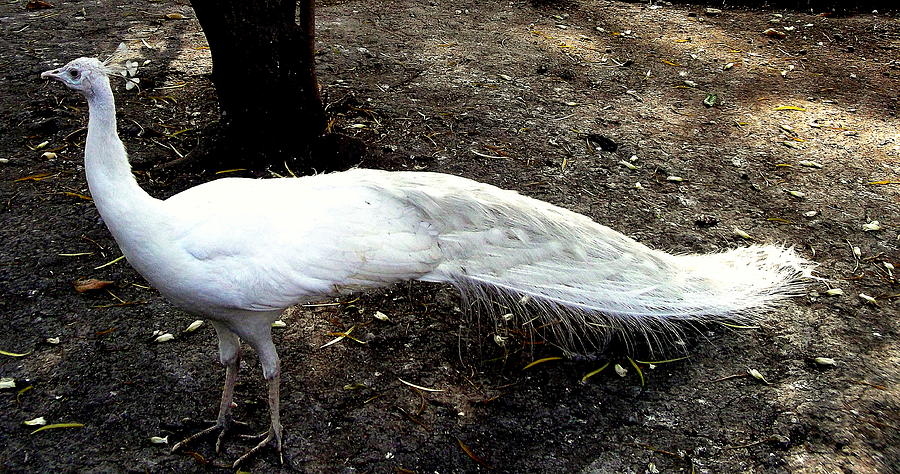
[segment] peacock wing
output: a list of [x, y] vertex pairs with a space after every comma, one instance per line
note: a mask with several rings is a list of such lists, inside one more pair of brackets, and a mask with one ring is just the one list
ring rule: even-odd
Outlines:
[[[194, 209], [182, 219], [192, 222], [177, 240], [195, 269], [192, 284], [198, 291], [217, 292], [205, 296], [229, 307], [258, 311], [277, 309], [324, 296], [382, 286], [419, 277], [432, 271], [440, 262], [440, 251], [433, 230], [414, 210], [392, 198], [363, 187], [345, 186], [324, 186], [309, 192], [299, 180], [240, 180], [223, 194], [216, 189], [217, 200], [206, 196], [190, 205], [183, 196], [176, 200], [180, 209]], [[253, 205], [230, 196], [245, 196], [254, 193]]]

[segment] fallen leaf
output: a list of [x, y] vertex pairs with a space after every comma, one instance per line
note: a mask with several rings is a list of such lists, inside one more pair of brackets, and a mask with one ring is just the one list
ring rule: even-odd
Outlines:
[[549, 357], [536, 360], [526, 365], [522, 370], [524, 370], [539, 364], [544, 363], [550, 361], [560, 360], [563, 358], [561, 357], [555, 356], [557, 357]]
[[601, 372], [606, 369], [609, 365], [610, 363], [608, 362], [604, 364], [604, 365], [597, 369], [588, 373], [582, 377], [581, 381], [582, 383], [586, 383], [589, 378]]
[[89, 291], [97, 290], [102, 289], [114, 283], [113, 281], [100, 280], [96, 279], [85, 279], [83, 280], [76, 280], [74, 283], [74, 287], [77, 292], [82, 293]]
[[864, 232], [872, 232], [882, 230], [882, 226], [881, 226], [879, 221], [876, 220], [869, 223], [863, 225], [862, 228]]
[[408, 382], [402, 379], [398, 378], [399, 381], [411, 387], [428, 392], [442, 392], [446, 390], [441, 389], [437, 389], [425, 387]]
[[32, 432], [31, 433], [32, 435], [45, 430], [64, 428], [79, 428], [85, 426], [80, 423], [57, 423], [59, 424], [54, 424], [43, 426]]
[[54, 5], [44, 0], [29, 0], [26, 5], [26, 9], [30, 10], [47, 9], [54, 8]]
[[92, 197], [85, 195], [77, 193], [71, 192], [62, 192], [61, 194], [68, 196], [73, 197], [84, 200], [91, 201], [92, 201]]
[[350, 327], [346, 332], [340, 334], [339, 336], [332, 340], [326, 343], [319, 347], [319, 349], [321, 349], [332, 345], [342, 340], [343, 339], [348, 337], [351, 332], [355, 329], [355, 325]]
[[195, 320], [182, 332], [192, 332], [199, 328], [200, 326], [204, 324], [204, 320]]
[[781, 105], [783, 106], [778, 106], [774, 108], [774, 110], [779, 111], [787, 110], [802, 111], [806, 111], [806, 109], [798, 106]]
[[51, 173], [38, 173], [13, 180], [13, 182], [32, 181], [39, 181], [51, 178], [57, 175]]
[[28, 355], [32, 352], [30, 351], [26, 353], [14, 353], [1, 350], [0, 351], [0, 355], [3, 355], [13, 357], [23, 357]]
[[764, 35], [775, 38], [779, 39], [783, 39], [787, 36], [784, 32], [777, 30], [773, 28], [769, 28], [764, 31], [763, 32]]
[[735, 227], [733, 230], [734, 235], [735, 235], [744, 239], [751, 240], [753, 239], [749, 234], [744, 231], [740, 229]]
[[474, 453], [461, 439], [457, 438], [458, 444], [465, 454], [471, 458], [472, 460], [490, 470], [494, 469], [489, 465], [482, 459], [476, 455]]
[[748, 368], [748, 374], [752, 376], [754, 378], [763, 382], [768, 385], [769, 384], [770, 384], [765, 378], [758, 370], [750, 368]]
[[639, 376], [641, 384], [643, 387], [645, 385], [645, 381], [643, 373], [641, 369], [637, 363], [632, 359], [629, 357], [627, 357], [628, 360], [635, 369]]
[[864, 293], [859, 293], [859, 297], [867, 303], [869, 304], [876, 305], [877, 303], [876, 299], [875, 298]]
[[23, 424], [29, 426], [39, 426], [46, 425], [46, 421], [44, 417], [39, 417], [29, 420], [23, 421]]

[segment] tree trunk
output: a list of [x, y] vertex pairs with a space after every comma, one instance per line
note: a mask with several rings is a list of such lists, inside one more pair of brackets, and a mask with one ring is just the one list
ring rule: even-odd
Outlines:
[[310, 161], [310, 154], [325, 128], [325, 115], [316, 79], [314, 55], [314, 0], [300, 0], [298, 17], [298, 1], [292, 0], [190, 0], [210, 47], [213, 65], [212, 79], [217, 91], [221, 113], [221, 132], [217, 154], [216, 161], [256, 166], [298, 160], [306, 166], [321, 165]]

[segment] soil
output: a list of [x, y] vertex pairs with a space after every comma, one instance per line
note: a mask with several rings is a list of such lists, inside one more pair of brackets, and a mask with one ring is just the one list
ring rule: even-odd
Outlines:
[[[758, 328], [705, 327], [689, 339], [688, 359], [633, 368], [632, 360], [658, 361], [661, 356], [616, 346], [587, 358], [552, 360], [523, 370], [531, 361], [561, 355], [551, 344], [511, 339], [499, 347], [490, 326], [465, 317], [451, 288], [416, 283], [292, 310], [275, 336], [281, 354], [285, 465], [268, 450], [243, 467], [248, 471], [371, 472], [900, 472], [900, 350], [898, 345], [900, 146], [897, 111], [900, 86], [900, 23], [894, 14], [855, 14], [838, 18], [792, 11], [728, 9], [707, 15], [705, 6], [592, 1], [506, 2], [388, 0], [326, 2], [317, 9], [319, 75], [333, 130], [360, 138], [374, 151], [358, 158], [360, 166], [453, 173], [507, 188], [575, 210], [656, 248], [677, 252], [707, 252], [749, 244], [736, 228], [758, 243], [785, 243], [819, 263], [820, 284], [767, 315]], [[195, 170], [158, 166], [192, 150], [218, 118], [207, 47], [189, 6], [182, 2], [53, 2], [54, 8], [28, 9], [25, 0], [0, 4], [0, 64], [4, 78], [0, 124], [0, 292], [0, 350], [24, 356], [0, 355], [0, 376], [14, 379], [15, 387], [0, 391], [0, 472], [222, 472], [254, 442], [231, 435], [218, 456], [210, 439], [175, 455], [150, 437], [168, 437], [170, 445], [214, 419], [224, 372], [217, 362], [215, 335], [209, 324], [183, 333], [194, 318], [171, 307], [123, 261], [107, 264], [120, 255], [88, 196], [81, 163], [87, 111], [82, 98], [39, 79], [38, 73], [84, 54], [105, 57], [124, 41], [139, 64], [140, 89], [116, 85], [120, 129], [140, 183], [158, 198], [225, 175], [247, 175], [260, 170]], [[263, 381], [254, 357], [247, 357], [237, 391], [236, 417], [251, 424], [243, 433], [263, 431], [268, 424]], [[72, 283], [85, 277], [115, 282], [103, 289], [78, 293]], [[84, 426], [40, 431], [21, 422], [36, 418]], [[320, 347], [353, 326], [356, 339]], [[172, 332], [174, 341], [154, 343], [154, 331]], [[418, 391], [399, 379], [444, 391]], [[583, 382], [582, 377], [609, 362], [611, 366]], [[784, 34], [783, 39], [763, 34], [768, 27]], [[748, 368], [761, 372], [765, 381], [748, 376]], [[287, 165], [267, 173], [289, 176]], [[882, 230], [863, 230], [877, 220]]]

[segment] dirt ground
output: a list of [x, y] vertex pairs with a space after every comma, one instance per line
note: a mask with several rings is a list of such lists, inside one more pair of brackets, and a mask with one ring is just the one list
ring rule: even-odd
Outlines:
[[[511, 189], [575, 210], [656, 248], [677, 252], [706, 252], [748, 244], [736, 228], [756, 242], [786, 243], [817, 262], [824, 282], [768, 315], [758, 329], [707, 328], [689, 338], [688, 360], [641, 366], [642, 378], [628, 359], [654, 361], [661, 356], [613, 348], [584, 360], [553, 360], [522, 370], [532, 360], [561, 355], [550, 344], [494, 343], [490, 325], [468, 320], [451, 288], [416, 284], [290, 311], [276, 337], [282, 360], [282, 401], [287, 465], [269, 451], [244, 466], [249, 471], [368, 472], [900, 472], [900, 362], [898, 312], [900, 258], [900, 119], [900, 23], [894, 14], [862, 14], [834, 17], [780, 10], [729, 10], [707, 14], [704, 6], [592, 1], [529, 2], [327, 1], [317, 12], [319, 74], [334, 130], [359, 137], [394, 159], [359, 158], [361, 166], [454, 173]], [[82, 98], [38, 78], [39, 72], [85, 54], [105, 57], [124, 41], [139, 62], [140, 90], [116, 83], [120, 130], [141, 184], [161, 198], [198, 183], [250, 171], [162, 169], [157, 166], [191, 150], [217, 115], [205, 40], [187, 2], [53, 2], [54, 8], [28, 10], [24, 0], [0, 4], [0, 66], [4, 79], [0, 102], [0, 316], [0, 351], [0, 373], [16, 385], [0, 391], [0, 472], [221, 472], [253, 443], [233, 436], [217, 456], [212, 441], [198, 442], [192, 452], [174, 454], [150, 437], [179, 440], [214, 417], [224, 372], [217, 362], [214, 332], [208, 324], [191, 333], [182, 332], [194, 318], [171, 307], [123, 261], [106, 265], [120, 254], [89, 199], [81, 165], [87, 111]], [[237, 391], [236, 415], [255, 433], [267, 427], [265, 389], [254, 357], [247, 357]], [[103, 290], [77, 293], [72, 283], [86, 277], [116, 282]], [[21, 422], [37, 418], [83, 426], [40, 431]], [[348, 340], [319, 347], [353, 326], [360, 343]], [[174, 341], [154, 343], [154, 331], [172, 332]], [[426, 392], [406, 386], [399, 379], [444, 391]], [[611, 366], [583, 382], [581, 378], [608, 362]], [[767, 382], [748, 376], [748, 368], [759, 371]], [[877, 220], [881, 230], [863, 230]], [[763, 34], [770, 27], [784, 38]]]

